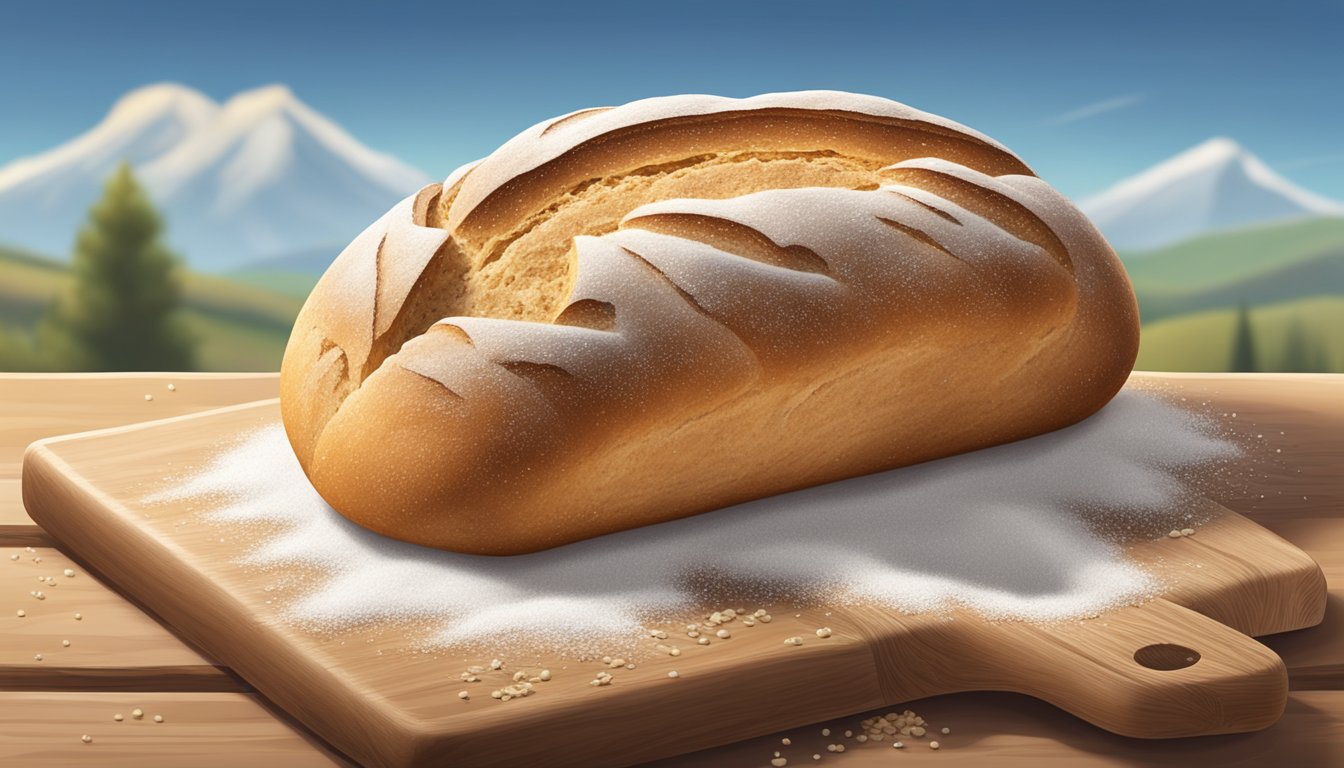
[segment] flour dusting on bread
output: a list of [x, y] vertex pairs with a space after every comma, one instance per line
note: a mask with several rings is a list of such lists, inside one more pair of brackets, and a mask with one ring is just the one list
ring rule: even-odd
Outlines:
[[282, 407], [289, 440], [316, 489], [344, 515], [378, 532], [432, 546], [491, 555], [524, 552], [1033, 435], [1073, 423], [1100, 408], [1122, 385], [1137, 352], [1137, 313], [1131, 288], [1111, 249], [1081, 213], [1003, 146], [963, 126], [884, 99], [832, 92], [799, 92], [740, 99], [680, 95], [575, 113], [539, 125], [398, 205], [345, 249], [311, 295], [295, 326], [282, 371]]

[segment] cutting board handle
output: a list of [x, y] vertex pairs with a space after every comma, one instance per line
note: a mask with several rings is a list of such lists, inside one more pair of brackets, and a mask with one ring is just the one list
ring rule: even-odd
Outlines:
[[1003, 688], [1037, 696], [1109, 731], [1132, 737], [1167, 738], [1259, 730], [1276, 722], [1286, 706], [1288, 687], [1287, 671], [1280, 657], [1255, 640], [1201, 614], [1160, 598], [1144, 604], [1123, 608], [1089, 620], [1053, 624], [1001, 623], [981, 636], [983, 658], [1000, 663], [1008, 679]]

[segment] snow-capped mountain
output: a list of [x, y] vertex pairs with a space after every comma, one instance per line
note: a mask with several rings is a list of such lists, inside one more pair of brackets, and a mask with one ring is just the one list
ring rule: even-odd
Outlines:
[[1230, 138], [1212, 138], [1137, 175], [1121, 181], [1079, 204], [1117, 250], [1141, 250], [1159, 247], [1205, 233], [1290, 218], [1344, 215], [1344, 205], [1295, 186]]
[[394, 203], [429, 181], [426, 175], [389, 155], [370, 150], [328, 119], [298, 100], [285, 86], [274, 85], [238, 94], [220, 106], [195, 90], [175, 84], [159, 84], [138, 89], [121, 98], [98, 126], [68, 143], [36, 157], [20, 159], [0, 169], [0, 242], [55, 255], [67, 254], [89, 206], [99, 197], [104, 180], [123, 159], [130, 162], [167, 220], [169, 242], [197, 269], [221, 271], [264, 257], [330, 246], [333, 258], [342, 246]]

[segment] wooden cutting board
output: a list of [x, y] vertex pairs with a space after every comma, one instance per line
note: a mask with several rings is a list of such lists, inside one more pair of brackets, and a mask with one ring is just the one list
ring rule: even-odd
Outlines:
[[[605, 664], [557, 657], [506, 658], [503, 670], [482, 672], [480, 683], [463, 684], [458, 675], [469, 665], [487, 665], [496, 653], [488, 648], [427, 653], [407, 652], [406, 635], [375, 628], [332, 636], [312, 634], [283, 622], [267, 588], [273, 578], [234, 562], [247, 541], [220, 543], [217, 531], [194, 524], [200, 504], [139, 506], [137, 500], [163, 486], [173, 467], [201, 465], [237, 435], [278, 421], [278, 402], [271, 400], [166, 420], [44, 440], [31, 447], [24, 461], [23, 498], [31, 516], [70, 552], [347, 754], [368, 765], [628, 765], [935, 694], [966, 690], [1007, 690], [1036, 696], [1110, 731], [1137, 737], [1160, 738], [1256, 730], [1274, 723], [1286, 705], [1287, 677], [1279, 657], [1249, 637], [1316, 625], [1324, 615], [1325, 581], [1317, 564], [1286, 541], [1210, 501], [1197, 536], [1135, 543], [1129, 553], [1159, 575], [1168, 589], [1161, 598], [1085, 620], [1044, 624], [987, 621], [967, 612], [909, 615], [873, 607], [810, 609], [778, 606], [772, 623], [734, 627], [733, 639], [702, 647], [682, 638], [677, 659], [655, 651], [652, 638], [634, 670], [618, 669], [615, 683], [597, 688], [588, 684]], [[546, 667], [555, 675], [531, 697], [493, 701], [488, 691], [509, 684], [514, 670]], [[823, 641], [813, 631], [825, 624], [835, 633]], [[790, 635], [805, 638], [801, 647], [782, 643]], [[468, 702], [456, 697], [464, 687], [473, 691]]]

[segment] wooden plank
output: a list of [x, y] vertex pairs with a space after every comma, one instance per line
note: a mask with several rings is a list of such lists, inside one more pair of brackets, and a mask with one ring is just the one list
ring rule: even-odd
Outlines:
[[[1296, 472], [1268, 473], [1239, 497], [1220, 498], [1225, 504], [1261, 522], [1310, 552], [1322, 565], [1333, 590], [1322, 627], [1265, 638], [1288, 661], [1294, 687], [1301, 687], [1308, 676], [1321, 669], [1334, 670], [1317, 683], [1330, 688], [1341, 688], [1340, 668], [1344, 653], [1344, 601], [1338, 596], [1344, 562], [1344, 502], [1339, 481], [1344, 454], [1338, 412], [1344, 405], [1344, 376], [1160, 375], [1173, 386], [1218, 397], [1215, 401], [1264, 418], [1263, 425], [1302, 426], [1291, 460], [1308, 475], [1322, 479], [1309, 492], [1324, 494], [1330, 504], [1302, 506], [1289, 494], [1274, 493], [1282, 486], [1295, 490]], [[928, 700], [956, 704], [946, 716], [956, 730], [952, 739], [964, 736], [974, 743], [958, 742], [945, 746], [973, 763], [1038, 765], [1199, 764], [1205, 760], [1230, 765], [1286, 764], [1315, 765], [1344, 764], [1344, 754], [1319, 748], [1341, 742], [1339, 723], [1344, 720], [1344, 695], [1329, 692], [1293, 693], [1280, 725], [1259, 733], [1153, 744], [1110, 736], [1027, 697], [991, 694], [965, 694]], [[137, 753], [132, 762], [137, 766], [179, 765], [183, 762], [201, 763], [217, 754], [226, 756], [223, 764], [245, 763], [250, 753], [235, 742], [216, 739], [207, 731], [195, 747], [186, 745], [165, 762], [158, 762], [152, 749]], [[777, 744], [777, 737], [801, 732], [794, 730], [657, 764], [663, 766], [768, 764], [769, 751], [760, 751], [755, 744]], [[850, 748], [843, 756], [823, 751], [823, 763], [859, 766], [891, 761], [893, 749]], [[20, 722], [7, 702], [17, 694], [0, 692], [0, 723]], [[906, 751], [901, 759], [946, 759], [946, 753]], [[0, 757], [10, 758], [9, 728], [0, 728]], [[923, 702], [913, 706], [923, 714], [944, 717]], [[259, 728], [275, 719], [264, 710], [258, 710]], [[966, 728], [977, 722], [984, 726], [971, 740]], [[53, 711], [43, 718], [59, 724], [61, 715]], [[65, 764], [58, 756], [35, 764]], [[0, 410], [6, 406], [5, 390], [0, 389]], [[71, 389], [71, 400], [80, 400], [78, 388]], [[62, 404], [54, 401], [47, 407], [58, 412]], [[811, 763], [807, 760], [790, 760], [790, 765]], [[1, 576], [8, 562], [0, 558]], [[181, 694], [187, 700], [201, 694]]]
[[[1001, 768], [1133, 766], [1324, 766], [1344, 764], [1344, 691], [1315, 691], [1291, 693], [1283, 719], [1274, 727], [1257, 733], [1205, 738], [1153, 741], [1120, 737], [1095, 728], [1030, 697], [1003, 693], [971, 693], [940, 696], [826, 721], [645, 764], [645, 768], [735, 768], [768, 764], [778, 750], [792, 767], [814, 765], [853, 768], [899, 765], [986, 765]], [[80, 764], [134, 768], [177, 768], [185, 764], [205, 768], [243, 765], [326, 766], [350, 764], [268, 710], [258, 697], [241, 694], [0, 693], [0, 755], [7, 763], [34, 767]], [[859, 735], [862, 719], [908, 707], [930, 723], [932, 736], [905, 739], [906, 747], [897, 752], [889, 741], [861, 743], [842, 736], [846, 728]], [[544, 765], [568, 765], [564, 754], [557, 750]], [[134, 721], [130, 711], [138, 706], [148, 714], [145, 720]], [[845, 753], [827, 752], [826, 744], [844, 743]], [[154, 713], [165, 715], [165, 723], [152, 723]], [[94, 740], [86, 746], [79, 738], [87, 732]], [[928, 748], [931, 739], [941, 742], [938, 752]], [[121, 724], [111, 719], [118, 711], [124, 715]], [[953, 731], [945, 736], [938, 732], [945, 725]], [[833, 733], [822, 737], [822, 727]]]
[[[42, 766], [88, 765], [104, 768], [177, 768], [186, 764], [196, 768], [233, 768], [237, 766], [285, 766], [289, 768], [328, 768], [353, 764], [267, 710], [257, 696], [227, 693], [98, 693], [0, 692], [0, 761], [7, 765]], [[139, 720], [131, 713], [137, 707], [145, 713]], [[154, 722], [154, 715], [162, 716], [164, 722]], [[81, 738], [87, 734], [92, 740], [86, 744]], [[123, 716], [121, 723], [114, 720], [116, 713]]]
[[[274, 397], [278, 390], [277, 374], [212, 374], [190, 373], [140, 374], [0, 374], [0, 554], [0, 680], [0, 688], [15, 690], [135, 690], [250, 691], [246, 683], [184, 644], [177, 636], [52, 547], [52, 539], [32, 522], [23, 509], [20, 490], [21, 456], [29, 443], [44, 437], [208, 410], [224, 405]], [[39, 602], [28, 593], [38, 589], [37, 575], [55, 576], [58, 586], [41, 588], [48, 599]], [[61, 575], [68, 566], [87, 576], [70, 580]], [[79, 623], [70, 618], [76, 610], [85, 616]], [[19, 608], [28, 613], [25, 622], [17, 619]]]
[[[342, 646], [287, 625], [265, 603], [268, 576], [237, 567], [228, 554], [249, 542], [231, 540], [223, 552], [216, 534], [182, 522], [200, 512], [190, 504], [156, 506], [150, 515], [136, 501], [163, 483], [163, 466], [201, 464], [225, 438], [275, 421], [274, 403], [242, 406], [195, 416], [46, 442], [31, 452], [24, 481], [32, 511], [54, 534], [159, 611], [180, 631], [220, 655], [273, 700], [359, 759], [379, 764], [468, 762], [490, 764], [541, 759], [540, 749], [559, 749], [588, 765], [623, 764], [688, 745], [721, 743], [746, 727], [758, 731], [934, 692], [982, 687], [1031, 691], [1123, 732], [1158, 735], [1233, 730], [1266, 725], [1281, 707], [1287, 684], [1277, 660], [1243, 636], [1171, 603], [1158, 602], [1058, 628], [988, 623], [964, 614], [944, 618], [891, 616], [873, 610], [837, 611], [828, 619], [805, 612], [676, 660], [682, 678], [668, 682], [665, 663], [644, 663], [615, 686], [599, 689], [586, 685], [597, 665], [547, 683], [543, 694], [516, 702], [455, 702], [443, 683], [461, 669], [460, 661], [440, 655], [395, 654], [399, 638], [351, 632]], [[1204, 606], [1228, 606], [1247, 585], [1241, 608], [1219, 608], [1221, 618], [1252, 631], [1283, 629], [1317, 621], [1325, 589], [1316, 565], [1277, 538], [1227, 512], [1227, 534], [1220, 537], [1217, 522], [1203, 524], [1198, 540], [1148, 542], [1166, 553], [1181, 545], [1190, 569], [1180, 574], [1177, 597]], [[1158, 674], [1137, 667], [1130, 644], [1161, 635], [1209, 650], [1209, 663]], [[712, 700], [703, 717], [682, 718], [674, 735], [611, 729], [610, 724]], [[781, 645], [784, 636], [807, 633], [822, 622], [837, 629], [833, 640], [796, 649]], [[937, 667], [948, 671], [945, 689], [906, 671]], [[1231, 680], [1219, 707], [1201, 709], [1198, 698]], [[503, 743], [497, 734], [527, 721], [530, 738]], [[786, 712], [764, 712], [752, 708], [762, 700], [792, 702]], [[1133, 635], [1115, 643], [1099, 640], [1122, 631]]]
[[[224, 668], [193, 650], [149, 615], [108, 588], [86, 568], [55, 549], [32, 547], [0, 547], [0, 690], [248, 691], [251, 687]], [[41, 592], [43, 600], [31, 593]]]
[[[52, 544], [24, 512], [20, 491], [20, 470], [22, 454], [29, 443], [42, 438], [186, 414], [244, 402], [271, 398], [278, 395], [278, 373], [145, 373], [49, 374], [0, 373], [0, 545], [39, 546]], [[145, 401], [147, 393], [154, 400]]]
[[[1215, 765], [1226, 768], [1270, 766], [1344, 766], [1344, 691], [1311, 691], [1290, 694], [1285, 712], [1279, 724], [1256, 733], [1157, 741], [1121, 737], [1093, 727], [1033, 698], [1007, 693], [971, 693], [942, 696], [879, 709], [646, 764], [643, 768], [726, 768], [742, 766], [768, 766], [776, 750], [786, 759], [788, 768], [817, 765], [856, 768], [903, 766], [991, 766], [995, 768], [1115, 768], [1119, 766], [1186, 768]], [[904, 749], [893, 749], [890, 741], [860, 743], [843, 735], [846, 728], [858, 736], [862, 719], [909, 708], [933, 726], [924, 738], [903, 738]], [[844, 753], [827, 752], [827, 744], [845, 744]], [[929, 749], [930, 740], [938, 740], [939, 750]], [[947, 736], [939, 732], [945, 725], [952, 730]], [[821, 736], [823, 727], [831, 730], [831, 736]]]

